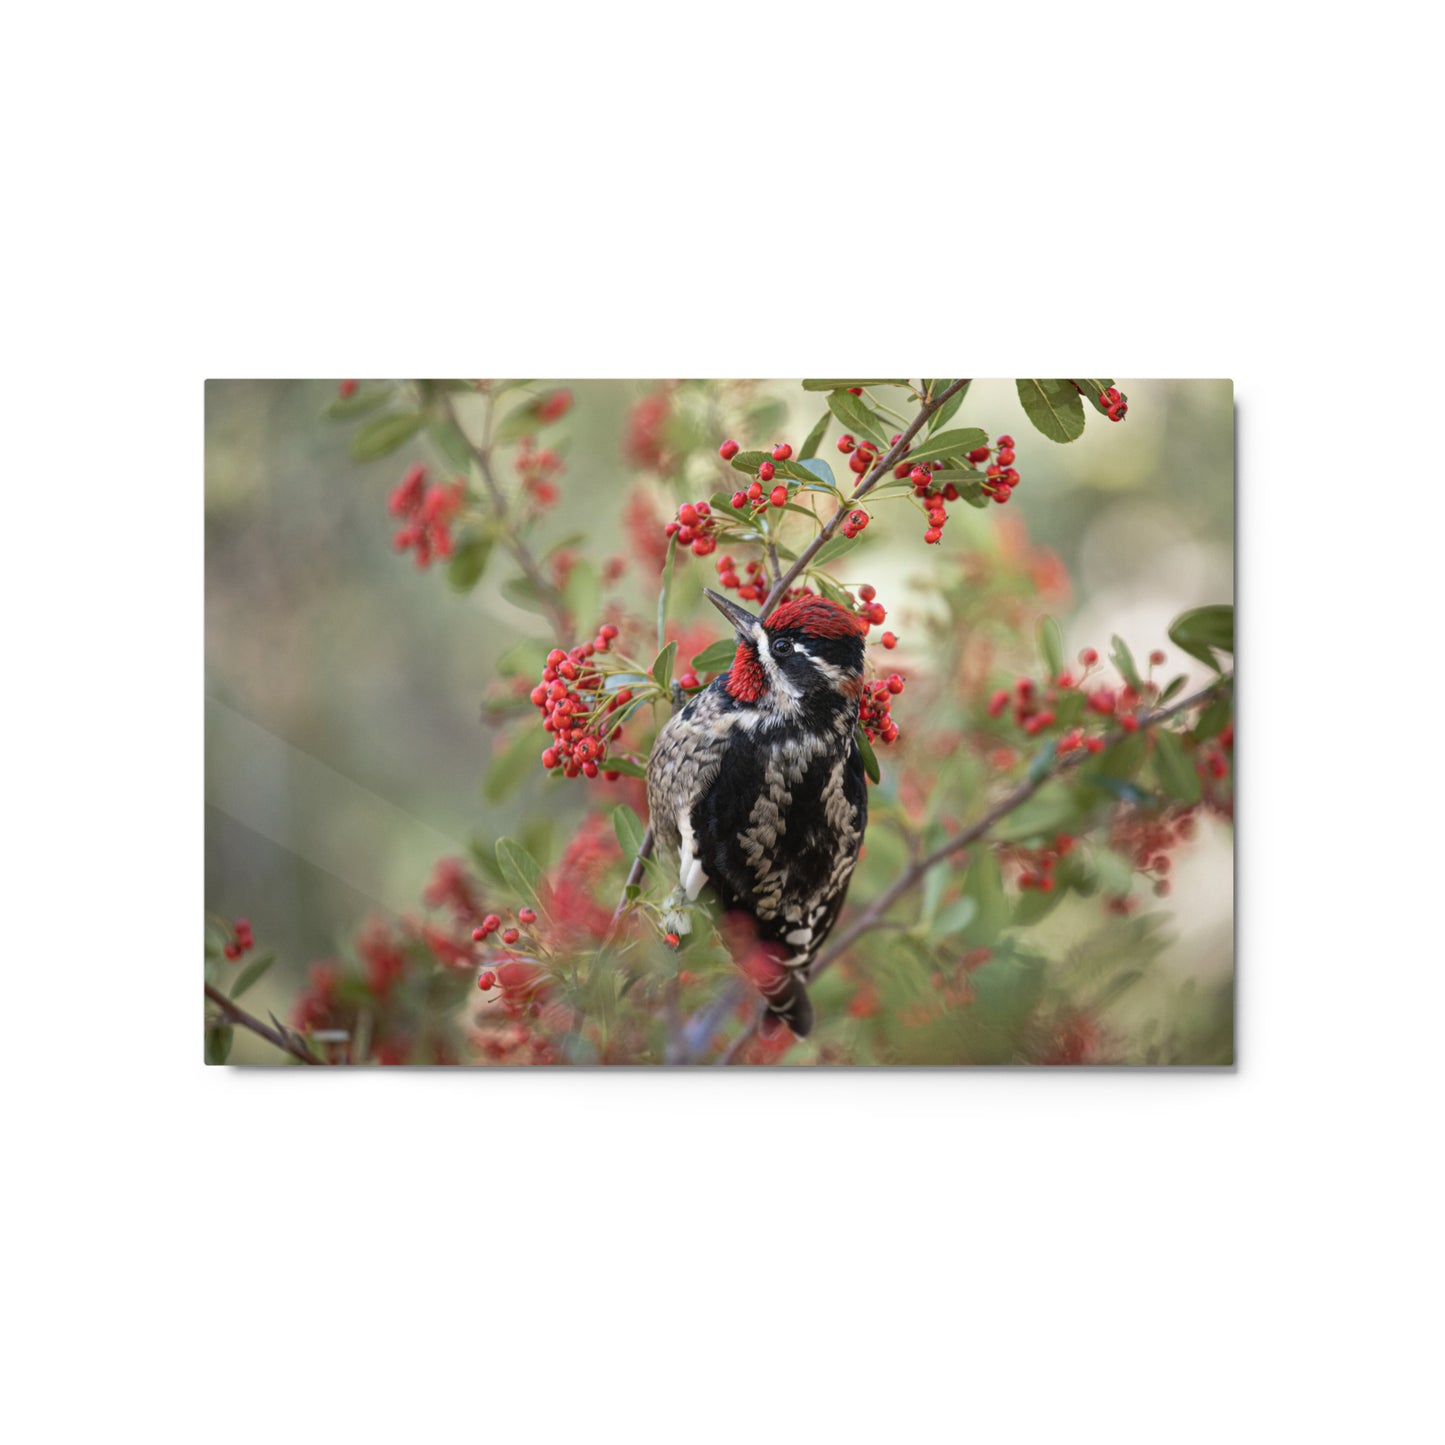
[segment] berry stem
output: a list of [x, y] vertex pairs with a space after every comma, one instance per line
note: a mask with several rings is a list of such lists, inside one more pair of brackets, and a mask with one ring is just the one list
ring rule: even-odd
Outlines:
[[527, 545], [517, 531], [507, 500], [496, 480], [491, 465], [491, 436], [495, 402], [489, 391], [486, 396], [486, 410], [483, 425], [483, 437], [480, 443], [474, 442], [462, 424], [452, 394], [444, 393], [443, 401], [450, 420], [475, 459], [505, 543], [546, 609], [558, 642], [570, 632], [570, 623], [562, 604], [560, 592], [546, 579]]

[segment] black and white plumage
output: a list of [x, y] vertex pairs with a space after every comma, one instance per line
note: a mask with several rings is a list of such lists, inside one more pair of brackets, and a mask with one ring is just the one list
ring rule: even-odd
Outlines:
[[737, 631], [738, 649], [732, 668], [671, 718], [658, 736], [647, 769], [649, 809], [661, 856], [677, 863], [678, 890], [671, 901], [670, 925], [681, 934], [689, 925], [683, 906], [710, 886], [724, 912], [748, 920], [757, 937], [739, 961], [767, 1000], [766, 1026], [780, 1020], [801, 1037], [810, 1030], [813, 1014], [805, 983], [820, 946], [838, 918], [861, 845], [867, 818], [866, 778], [854, 733], [862, 690], [864, 624], [844, 606], [810, 595], [782, 605], [764, 621], [717, 593], [706, 593]]

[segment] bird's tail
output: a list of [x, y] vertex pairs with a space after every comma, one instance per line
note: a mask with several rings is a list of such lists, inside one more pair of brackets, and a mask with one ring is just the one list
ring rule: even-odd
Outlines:
[[775, 989], [761, 988], [767, 1009], [760, 1022], [759, 1032], [762, 1037], [769, 1038], [785, 1025], [798, 1038], [806, 1037], [812, 1028], [814, 1018], [813, 1009], [802, 970], [786, 968]]

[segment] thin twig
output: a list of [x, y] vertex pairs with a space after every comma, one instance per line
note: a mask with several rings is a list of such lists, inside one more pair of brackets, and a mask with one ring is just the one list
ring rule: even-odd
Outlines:
[[491, 465], [491, 429], [494, 404], [489, 396], [482, 443], [474, 442], [463, 427], [452, 395], [448, 393], [442, 398], [450, 420], [475, 459], [505, 543], [546, 609], [558, 642], [565, 641], [569, 625], [558, 590], [546, 580], [526, 543], [519, 534], [508, 502], [495, 478]]
[[318, 1065], [323, 1063], [298, 1036], [284, 1030], [273, 1028], [251, 1015], [207, 982], [204, 995], [232, 1022], [256, 1034], [287, 1054], [305, 1064]]
[[776, 607], [787, 590], [831, 537], [848, 511], [874, 488], [880, 480], [888, 475], [903, 455], [914, 437], [932, 414], [970, 383], [970, 379], [957, 380], [935, 397], [924, 401], [918, 414], [887, 453], [882, 457], [856, 487], [848, 500], [840, 503], [833, 515], [782, 576], [776, 579], [759, 615], [765, 617]]

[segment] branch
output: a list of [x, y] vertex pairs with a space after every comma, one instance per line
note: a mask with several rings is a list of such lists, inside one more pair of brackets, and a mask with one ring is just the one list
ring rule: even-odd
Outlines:
[[628, 890], [641, 882], [645, 861], [651, 854], [655, 841], [653, 828], [649, 826], [643, 836], [637, 853], [633, 861], [610, 925], [600, 949], [605, 949], [614, 937], [628, 906]]
[[299, 1036], [281, 1027], [273, 1028], [254, 1017], [208, 983], [205, 986], [205, 995], [231, 1022], [252, 1032], [302, 1063], [313, 1065], [323, 1064], [323, 1060], [315, 1055]]
[[812, 558], [832, 536], [844, 515], [882, 479], [888, 475], [901, 458], [914, 437], [932, 414], [967, 385], [971, 379], [957, 380], [935, 397], [924, 401], [918, 414], [893, 446], [858, 484], [848, 500], [841, 503], [833, 515], [785, 573], [775, 581], [759, 615], [765, 618], [776, 607], [789, 587], [807, 567]]
[[[879, 925], [894, 902], [918, 883], [931, 868], [983, 837], [999, 822], [1031, 798], [1047, 783], [1073, 769], [1093, 754], [1075, 752], [1061, 759], [1037, 776], [1021, 784], [1003, 798], [980, 820], [916, 861], [845, 929], [819, 958], [809, 977], [815, 978], [834, 962], [861, 936]], [[1145, 732], [1170, 718], [1205, 703], [1234, 678], [1231, 674], [1220, 678], [1189, 698], [1138, 718], [1139, 730]], [[1108, 742], [1116, 742], [1128, 735], [1121, 727], [1109, 734]]]
[[564, 641], [570, 628], [557, 588], [546, 580], [530, 550], [516, 530], [507, 500], [496, 480], [491, 467], [491, 429], [493, 402], [489, 396], [482, 443], [473, 442], [461, 423], [452, 394], [446, 392], [442, 398], [450, 420], [477, 462], [479, 472], [490, 499], [505, 542], [522, 571], [531, 583], [548, 614], [558, 642]]

